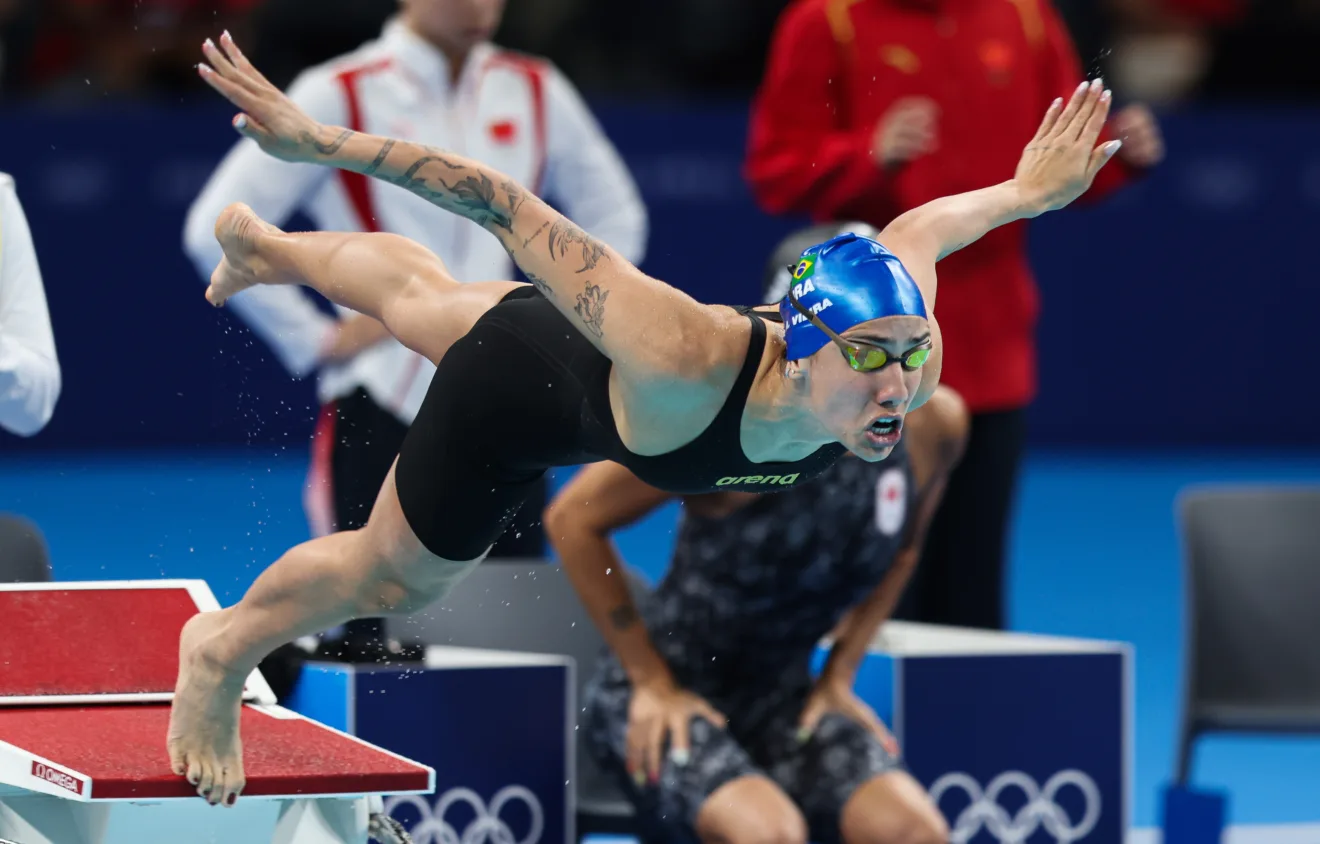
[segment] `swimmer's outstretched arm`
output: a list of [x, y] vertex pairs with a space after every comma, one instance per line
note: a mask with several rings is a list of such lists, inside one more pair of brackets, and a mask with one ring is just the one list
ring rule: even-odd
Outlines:
[[310, 118], [253, 67], [226, 32], [218, 47], [208, 41], [203, 50], [211, 66], [199, 65], [202, 78], [244, 112], [234, 123], [240, 133], [256, 141], [267, 153], [285, 160], [315, 163], [365, 174], [404, 188], [438, 206], [478, 223], [498, 238], [523, 272], [590, 341], [633, 379], [701, 379], [729, 341], [716, 330], [724, 316], [674, 288], [649, 277], [501, 172], [462, 156], [411, 142], [374, 136], [320, 124]]
[[970, 244], [997, 227], [1062, 208], [1078, 198], [1089, 187], [1096, 174], [1122, 144], [1116, 140], [1096, 147], [1112, 101], [1100, 80], [1080, 86], [1066, 106], [1058, 99], [1049, 107], [1037, 132], [1026, 147], [1013, 178], [1007, 182], [979, 190], [938, 199], [908, 211], [891, 222], [878, 239], [903, 260], [918, 282], [929, 307], [933, 307], [935, 288], [933, 272], [920, 272], [922, 266], [929, 265]]

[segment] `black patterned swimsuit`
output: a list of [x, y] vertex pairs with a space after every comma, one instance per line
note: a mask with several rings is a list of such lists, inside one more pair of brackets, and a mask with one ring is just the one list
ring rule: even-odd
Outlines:
[[589, 686], [586, 700], [588, 739], [601, 763], [621, 776], [640, 811], [673, 834], [688, 833], [703, 800], [724, 782], [754, 772], [771, 776], [801, 805], [811, 824], [813, 842], [837, 839], [837, 812], [856, 786], [898, 764], [867, 731], [840, 717], [827, 718], [807, 745], [796, 743], [796, 722], [811, 687], [809, 664], [817, 645], [849, 610], [877, 587], [907, 537], [915, 504], [915, 486], [905, 447], [901, 443], [888, 460], [875, 465], [850, 457], [839, 460], [811, 484], [763, 496], [726, 518], [695, 517], [685, 507], [671, 569], [640, 610], [650, 636], [680, 685], [705, 698], [730, 719], [727, 733], [695, 719], [692, 726], [692, 761], [682, 768], [667, 762], [660, 785], [637, 789], [622, 770], [631, 687], [617, 659], [606, 656]]

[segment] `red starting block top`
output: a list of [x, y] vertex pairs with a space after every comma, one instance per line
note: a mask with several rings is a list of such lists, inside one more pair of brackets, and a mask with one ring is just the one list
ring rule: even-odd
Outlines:
[[[196, 797], [195, 788], [170, 770], [165, 741], [178, 661], [178, 637], [184, 623], [196, 613], [220, 608], [203, 581], [125, 581], [45, 584], [0, 584], [0, 790], [37, 792], [74, 800], [153, 800]], [[241, 723], [246, 781], [243, 797], [309, 797], [431, 792], [435, 771], [273, 705], [243, 707]], [[244, 696], [272, 705], [275, 698], [258, 671], [252, 674]]]
[[[37, 791], [76, 800], [149, 800], [196, 797], [196, 788], [170, 770], [165, 744], [170, 707], [158, 704], [83, 707], [67, 706], [41, 708], [15, 707], [0, 709], [0, 781], [27, 791]], [[244, 706], [241, 723], [246, 781], [242, 797], [341, 796], [386, 793], [429, 793], [434, 787], [434, 771], [280, 708]]]
[[[103, 702], [163, 702], [171, 699], [177, 672], [179, 634], [185, 622], [198, 612], [219, 609], [218, 603], [203, 581], [121, 581], [76, 583], [0, 584], [0, 617], [3, 621], [3, 634], [0, 638], [0, 706]], [[264, 680], [255, 672], [245, 688], [245, 698], [272, 705], [275, 700]]]

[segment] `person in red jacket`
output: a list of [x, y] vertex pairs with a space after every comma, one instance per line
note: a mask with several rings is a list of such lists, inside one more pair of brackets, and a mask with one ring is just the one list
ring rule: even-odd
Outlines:
[[[1012, 174], [1023, 141], [1033, 136], [1041, 109], [1076, 86], [1084, 74], [1071, 40], [1049, 0], [794, 0], [778, 21], [762, 85], [753, 104], [745, 174], [762, 208], [772, 213], [807, 213], [817, 221], [860, 219], [880, 228], [900, 214], [940, 196], [969, 190]], [[1025, 410], [1036, 390], [1035, 325], [1039, 296], [1028, 263], [1024, 224], [1019, 222], [996, 230], [941, 263], [940, 320], [945, 329], [944, 381], [957, 390], [973, 413], [970, 440], [932, 528], [922, 573], [909, 587], [902, 615], [930, 622], [997, 629], [1004, 626], [1002, 590], [1007, 526], [1025, 435]], [[1115, 161], [1098, 175], [1087, 196], [1102, 196], [1162, 159], [1163, 147], [1157, 123], [1147, 107], [1132, 104], [1112, 117], [1110, 131], [1124, 141]]]

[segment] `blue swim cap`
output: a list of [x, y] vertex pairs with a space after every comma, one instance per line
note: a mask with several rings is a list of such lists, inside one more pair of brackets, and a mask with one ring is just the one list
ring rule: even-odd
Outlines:
[[[841, 333], [864, 322], [890, 316], [928, 317], [920, 289], [897, 257], [875, 240], [848, 233], [833, 238], [803, 251], [793, 272], [792, 294], [802, 305], [813, 312], [834, 332]], [[796, 360], [810, 356], [830, 342], [830, 338], [797, 310], [786, 295], [778, 304], [784, 324], [788, 360]]]

